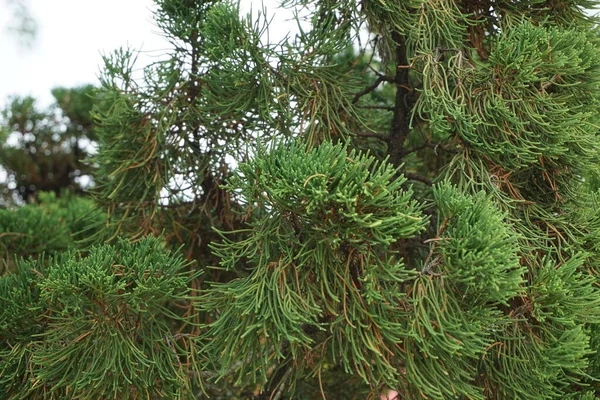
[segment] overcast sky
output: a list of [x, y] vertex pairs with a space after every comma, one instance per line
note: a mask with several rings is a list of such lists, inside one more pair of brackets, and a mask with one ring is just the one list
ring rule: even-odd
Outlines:
[[[53, 87], [62, 86], [69, 87], [91, 83], [96, 84], [102, 61], [102, 54], [107, 54], [120, 47], [131, 47], [142, 51], [138, 57], [139, 67], [146, 65], [159, 56], [170, 46], [161, 36], [152, 19], [153, 0], [28, 0], [30, 11], [38, 25], [38, 34], [31, 48], [22, 47], [18, 39], [7, 34], [5, 28], [9, 25], [12, 15], [6, 5], [5, 0], [0, 0], [0, 104], [5, 104], [7, 97], [13, 94], [34, 96], [44, 104], [50, 103], [52, 99], [50, 91]], [[287, 26], [280, 10], [275, 22], [278, 31]], [[245, 0], [241, 3], [249, 4], [251, 0]], [[264, 1], [265, 5], [274, 1]]]

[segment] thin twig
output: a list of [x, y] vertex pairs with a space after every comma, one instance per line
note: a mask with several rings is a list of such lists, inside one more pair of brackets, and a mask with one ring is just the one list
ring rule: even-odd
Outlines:
[[22, 233], [16, 232], [4, 232], [0, 234], [0, 238], [4, 237], [5, 236], [32, 236], [29, 234]]
[[409, 172], [405, 173], [404, 172], [405, 177], [410, 180], [419, 181], [428, 185], [432, 185], [433, 183], [432, 181], [424, 176], [418, 174], [412, 173], [407, 173]]
[[390, 77], [383, 75], [379, 75], [375, 82], [373, 84], [359, 92], [355, 94], [355, 95], [352, 101], [352, 104], [356, 104], [362, 96], [363, 96], [373, 91], [383, 82], [394, 82], [394, 79]]
[[357, 108], [364, 109], [385, 110], [383, 111], [394, 111], [394, 108], [389, 106], [357, 106]]
[[278, 387], [276, 392], [274, 392], [274, 396], [272, 395], [269, 400], [279, 400], [283, 394], [287, 381], [291, 375], [292, 369], [290, 366], [282, 378], [281, 382]]
[[360, 137], [371, 137], [379, 139], [386, 142], [390, 140], [388, 135], [380, 133], [368, 132], [359, 132], [355, 134]]
[[318, 380], [321, 393], [323, 400], [326, 400], [326, 396], [323, 387], [321, 373], [321, 369], [319, 369], [318, 374]]
[[442, 260], [441, 254], [439, 254], [433, 259], [437, 245], [440, 240], [445, 240], [449, 239], [441, 236], [445, 229], [448, 223], [448, 218], [445, 218], [442, 224], [439, 228], [436, 237], [428, 239], [423, 243], [433, 243], [430, 248], [430, 250], [425, 260], [424, 265], [421, 271], [421, 275], [425, 275], [440, 276], [444, 274], [438, 273], [433, 272], [433, 268], [440, 264]]

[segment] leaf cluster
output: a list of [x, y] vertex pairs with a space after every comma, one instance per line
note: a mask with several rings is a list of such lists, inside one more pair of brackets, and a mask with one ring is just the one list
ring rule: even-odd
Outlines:
[[[393, 383], [400, 372], [392, 356], [405, 331], [405, 324], [401, 322], [405, 313], [397, 305], [402, 303], [403, 294], [395, 288], [413, 275], [394, 254], [391, 247], [396, 241], [414, 236], [423, 230], [427, 221], [408, 190], [400, 189], [404, 181], [389, 164], [376, 162], [374, 158], [327, 142], [312, 150], [301, 143], [280, 144], [246, 164], [241, 165], [229, 184], [230, 190], [238, 190], [247, 203], [249, 214], [255, 209], [268, 211], [251, 222], [243, 241], [231, 241], [224, 234], [224, 242], [214, 244], [214, 253], [220, 257], [222, 268], [235, 268], [242, 260], [252, 266], [247, 276], [225, 283], [214, 283], [203, 297], [202, 308], [220, 314], [206, 334], [208, 342], [206, 350], [213, 360], [219, 355], [221, 373], [238, 372], [238, 381], [266, 381], [271, 362], [278, 360], [298, 365], [310, 375], [320, 374], [326, 363], [340, 364], [347, 373], [355, 373], [375, 388], [384, 382]], [[243, 368], [236, 361], [247, 358]], [[294, 381], [302, 376], [297, 372], [292, 374]]]
[[185, 398], [201, 390], [201, 379], [196, 360], [198, 350], [193, 330], [172, 332], [172, 324], [177, 322], [185, 324], [192, 322], [179, 312], [171, 310], [172, 304], [190, 305], [194, 298], [189, 284], [197, 276], [186, 272], [187, 263], [178, 255], [165, 250], [160, 240], [149, 237], [135, 244], [123, 240], [114, 246], [108, 245], [93, 247], [85, 257], [76, 252], [66, 252], [45, 262], [31, 260], [18, 262], [16, 272], [0, 278], [0, 392], [14, 399], [53, 399], [146, 398], [156, 396], [163, 398]]
[[31, 257], [37, 257], [42, 254], [52, 254], [61, 252], [71, 248], [83, 248], [92, 244], [89, 237], [95, 237], [101, 240], [107, 233], [104, 229], [106, 216], [91, 200], [66, 193], [59, 198], [52, 192], [41, 192], [39, 196], [39, 204], [29, 204], [16, 208], [0, 209], [0, 253], [4, 258], [3, 262], [7, 263], [3, 268], [11, 269], [14, 263], [15, 256], [24, 258]]

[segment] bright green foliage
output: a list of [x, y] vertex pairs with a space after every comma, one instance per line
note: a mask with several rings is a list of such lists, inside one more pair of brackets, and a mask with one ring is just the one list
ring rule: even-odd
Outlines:
[[435, 258], [431, 258], [424, 268], [429, 271], [434, 270], [434, 264], [440, 263], [443, 267], [441, 272], [458, 285], [457, 291], [474, 301], [498, 303], [506, 305], [509, 300], [521, 293], [520, 285], [524, 271], [519, 262], [519, 253], [518, 236], [512, 228], [504, 223], [506, 216], [499, 212], [484, 192], [478, 192], [474, 198], [460, 194], [457, 190], [446, 183], [434, 188], [434, 196], [441, 220], [438, 224], [437, 250], [432, 244], [432, 254], [440, 254]]
[[0, 277], [0, 309], [1, 315], [0, 336], [4, 339], [0, 349], [0, 389], [4, 395], [17, 399], [95, 399], [118, 398], [181, 398], [200, 391], [200, 374], [193, 380], [188, 380], [188, 368], [194, 369], [198, 343], [186, 332], [176, 333], [171, 331], [172, 324], [189, 320], [177, 311], [171, 310], [172, 303], [187, 308], [193, 299], [189, 284], [195, 277], [184, 271], [187, 263], [180, 256], [166, 251], [159, 240], [147, 238], [136, 244], [122, 241], [116, 246], [92, 247], [85, 258], [73, 251], [49, 260], [47, 267], [40, 261], [20, 261], [16, 273]]
[[[476, 382], [477, 368], [476, 360], [483, 359], [494, 342], [494, 332], [512, 323], [504, 314], [504, 307], [510, 299], [522, 294], [522, 269], [518, 261], [518, 245], [511, 227], [504, 222], [504, 217], [482, 191], [475, 196], [466, 196], [450, 185], [446, 183], [434, 189], [435, 202], [440, 210], [438, 236], [432, 239], [430, 251], [423, 264], [419, 275], [410, 284], [408, 308], [412, 312], [404, 318], [408, 323], [404, 349], [396, 356], [402, 360], [404, 373], [401, 382], [407, 392], [419, 392], [435, 398], [484, 398], [482, 387]], [[451, 370], [447, 365], [455, 365]]]
[[[397, 358], [390, 357], [392, 350], [405, 336], [406, 313], [396, 306], [403, 302], [403, 293], [393, 289], [414, 275], [396, 258], [389, 247], [400, 238], [412, 237], [424, 229], [427, 220], [420, 212], [409, 191], [400, 188], [406, 179], [394, 178], [395, 170], [388, 164], [376, 162], [373, 158], [326, 143], [311, 151], [293, 142], [289, 147], [281, 144], [267, 154], [239, 167], [239, 171], [230, 181], [232, 188], [241, 189], [240, 194], [249, 205], [248, 213], [268, 209], [252, 222], [244, 240], [239, 242], [228, 240], [214, 246], [224, 268], [236, 268], [243, 261], [249, 265], [250, 275], [225, 283], [214, 283], [200, 305], [211, 313], [220, 309], [221, 317], [212, 323], [207, 334], [209, 359], [220, 359], [221, 371], [228, 373], [233, 369], [240, 370], [240, 380], [248, 372], [250, 382], [265, 381], [272, 362], [282, 358], [311, 374], [317, 373], [325, 362], [339, 362], [346, 371], [356, 373], [373, 386], [396, 381], [400, 372]], [[240, 357], [249, 359], [245, 365], [236, 364]]]
[[[376, 398], [392, 389], [403, 399], [592, 399], [600, 396], [600, 45], [595, 19], [583, 13], [596, 2], [585, 0], [528, 1], [428, 0], [286, 0], [284, 6], [299, 11], [297, 34], [274, 41], [267, 14], [241, 15], [240, 6], [229, 1], [157, 0], [156, 23], [173, 47], [161, 60], [140, 70], [132, 50], [119, 50], [105, 58], [101, 93], [94, 112], [97, 126], [81, 126], [99, 146], [93, 158], [93, 198], [106, 213], [74, 218], [93, 206], [86, 202], [65, 203], [41, 195], [41, 204], [0, 213], [0, 249], [38, 258], [11, 264], [12, 273], [0, 278], [0, 398], [178, 398], [255, 399]], [[58, 90], [54, 93], [68, 119], [78, 119], [90, 104]], [[41, 137], [49, 132], [46, 125], [35, 126]], [[41, 250], [54, 254], [51, 259], [38, 257]], [[34, 116], [30, 102], [19, 106]]]
[[510, 316], [514, 318], [531, 318], [526, 324], [511, 324], [495, 332], [496, 348], [490, 350], [482, 366], [485, 373], [486, 386], [490, 387], [489, 398], [497, 399], [510, 398], [536, 399], [543, 398], [560, 398], [568, 386], [585, 376], [588, 365], [587, 356], [598, 351], [590, 346], [590, 331], [584, 327], [590, 323], [598, 323], [600, 313], [598, 292], [594, 287], [594, 278], [584, 273], [576, 272], [582, 266], [582, 258], [576, 256], [559, 265], [548, 256], [538, 276], [521, 304], [513, 310]]

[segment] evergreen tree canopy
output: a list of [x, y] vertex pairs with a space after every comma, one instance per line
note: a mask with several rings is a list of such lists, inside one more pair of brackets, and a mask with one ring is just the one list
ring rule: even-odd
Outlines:
[[[298, 10], [298, 33], [276, 41], [269, 39], [269, 11], [242, 16], [239, 5], [226, 0], [157, 0], [156, 23], [173, 47], [164, 60], [145, 67], [137, 80], [134, 50], [122, 49], [106, 57], [93, 123], [84, 118], [87, 103], [63, 91], [54, 94], [73, 126], [66, 131], [99, 142], [93, 158], [93, 201], [40, 195], [40, 203], [0, 212], [0, 249], [9, 262], [0, 279], [0, 395], [12, 399], [193, 399], [374, 398], [394, 392], [402, 399], [591, 399], [600, 397], [600, 51], [596, 19], [585, 14], [596, 2], [585, 0], [527, 1], [401, 0], [286, 0], [281, 6]], [[49, 241], [48, 226], [59, 226]]]
[[16, 202], [33, 202], [40, 191], [52, 191], [59, 195], [66, 189], [82, 193], [81, 177], [89, 178], [91, 167], [82, 160], [89, 154], [91, 142], [96, 140], [91, 113], [94, 103], [94, 87], [89, 85], [73, 89], [57, 88], [51, 92], [57, 103], [42, 112], [35, 103], [35, 99], [28, 97], [11, 99], [10, 104], [1, 112], [0, 127], [0, 165], [7, 173], [7, 179], [0, 183], [0, 192], [5, 203]]

